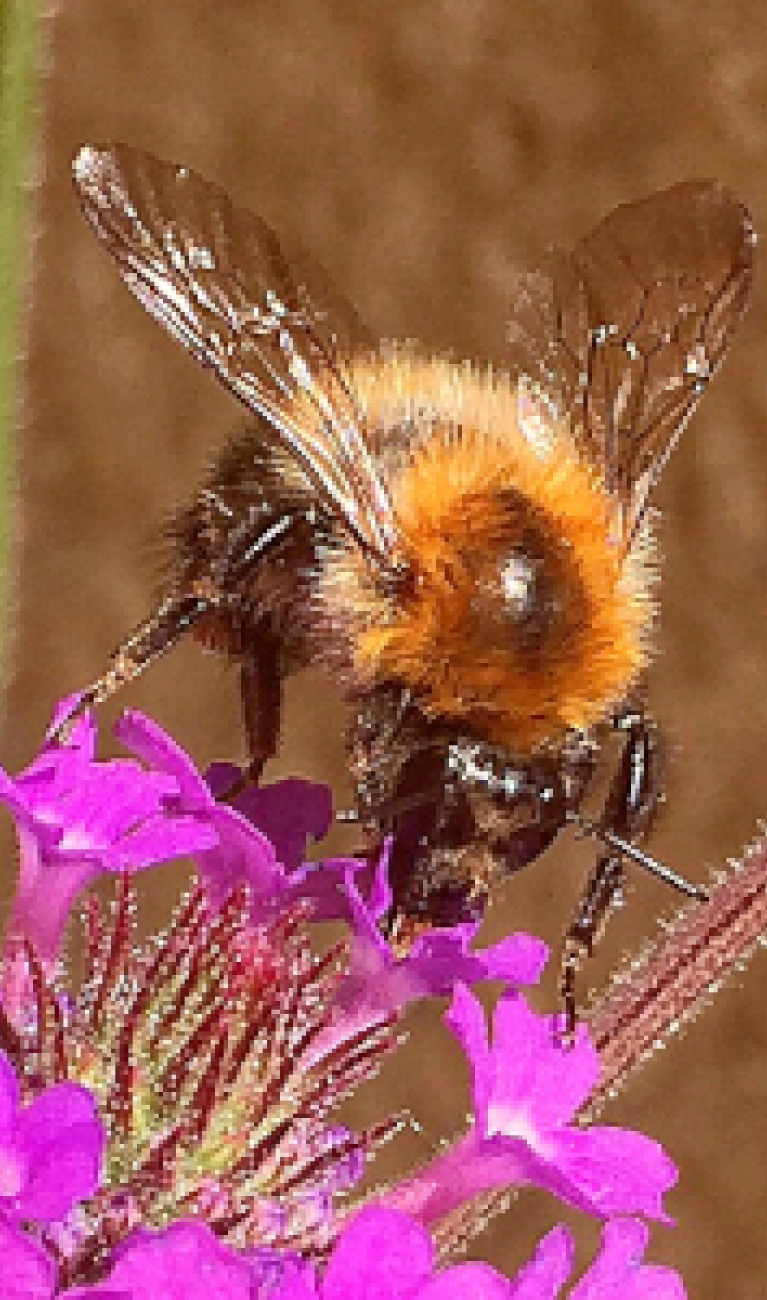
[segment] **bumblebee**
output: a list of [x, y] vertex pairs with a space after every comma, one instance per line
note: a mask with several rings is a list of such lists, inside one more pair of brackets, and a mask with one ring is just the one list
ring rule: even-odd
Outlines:
[[[253, 780], [279, 744], [282, 680], [309, 662], [324, 667], [354, 707], [347, 747], [356, 789], [355, 813], [372, 852], [392, 834], [390, 937], [401, 948], [423, 927], [479, 918], [494, 881], [534, 860], [569, 822], [594, 835], [600, 849], [566, 937], [562, 981], [568, 1028], [574, 1026], [576, 972], [623, 887], [625, 861], [632, 858], [695, 896], [701, 893], [640, 849], [662, 796], [662, 748], [643, 703], [643, 674], [651, 656], [657, 568], [652, 497], [658, 478], [744, 313], [752, 281], [755, 235], [744, 205], [716, 183], [689, 181], [615, 210], [569, 252], [553, 251], [516, 283], [507, 326], [505, 370], [432, 358], [413, 347], [375, 345], [318, 270], [285, 257], [272, 230], [195, 172], [121, 145], [80, 150], [72, 171], [84, 214], [140, 303], [247, 407], [251, 422], [223, 451], [191, 504], [177, 514], [171, 529], [171, 576], [157, 608], [116, 648], [103, 675], [82, 695], [78, 708], [104, 701], [187, 634], [237, 663]], [[621, 752], [600, 817], [589, 821], [581, 810], [613, 731], [621, 736]]]

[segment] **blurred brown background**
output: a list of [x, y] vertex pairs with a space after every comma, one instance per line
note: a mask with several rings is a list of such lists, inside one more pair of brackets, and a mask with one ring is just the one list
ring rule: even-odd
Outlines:
[[[553, 242], [569, 242], [617, 204], [687, 176], [716, 176], [744, 196], [760, 230], [767, 230], [767, 82], [763, 5], [752, 0], [714, 6], [695, 0], [608, 4], [442, 0], [366, 6], [310, 0], [167, 0], [162, 4], [63, 0], [50, 30], [49, 77], [44, 89], [44, 173], [38, 197], [28, 401], [20, 453], [16, 582], [1, 761], [13, 769], [32, 757], [55, 699], [89, 680], [126, 627], [145, 612], [155, 573], [152, 539], [170, 508], [185, 497], [239, 416], [237, 407], [139, 310], [83, 223], [69, 187], [69, 159], [82, 141], [126, 140], [208, 173], [288, 236], [300, 237], [380, 335], [414, 336], [461, 357], [499, 353], [510, 272]], [[662, 483], [663, 618], [651, 700], [668, 727], [676, 758], [669, 809], [653, 842], [656, 853], [695, 878], [742, 849], [767, 811], [767, 519], [767, 273], [761, 274], [750, 318]], [[763, 1223], [767, 1200], [767, 1020], [762, 957], [608, 1112], [605, 1119], [642, 1126], [665, 1144], [681, 1166], [676, 1231], [653, 1233], [653, 1255], [681, 1267], [692, 1297], [767, 1297], [767, 1259]], [[217, 664], [184, 647], [149, 675], [130, 696], [172, 730], [200, 761], [241, 753], [234, 680]], [[463, 1067], [432, 1016], [421, 1014], [408, 1066], [385, 1075], [367, 1113], [411, 1101], [429, 1136], [458, 1124], [465, 1108]], [[492, 912], [488, 933], [529, 925], [555, 944], [569, 915], [588, 853], [568, 841], [509, 887]], [[312, 684], [298, 683], [291, 702], [280, 769], [322, 777], [343, 767], [337, 705]], [[531, 1251], [537, 1231], [561, 1216], [547, 1197], [529, 1195], [475, 1247], [509, 1268]], [[613, 921], [594, 981], [674, 903], [658, 883], [641, 878], [627, 910]], [[165, 908], [178, 880], [170, 870], [153, 882]], [[407, 1154], [425, 1155], [424, 1140], [412, 1138]]]

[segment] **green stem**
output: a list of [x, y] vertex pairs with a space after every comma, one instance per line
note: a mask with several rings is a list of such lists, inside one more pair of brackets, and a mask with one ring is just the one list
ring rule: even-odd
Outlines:
[[24, 349], [22, 313], [30, 253], [28, 223], [34, 130], [33, 95], [37, 65], [39, 12], [36, 0], [0, 0], [0, 621], [6, 606], [9, 538], [9, 509], [14, 477], [13, 433], [18, 421], [18, 360]]

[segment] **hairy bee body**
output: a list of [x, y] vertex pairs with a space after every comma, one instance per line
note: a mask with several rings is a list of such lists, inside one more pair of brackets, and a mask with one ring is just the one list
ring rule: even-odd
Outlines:
[[623, 752], [600, 820], [589, 827], [604, 844], [570, 931], [564, 985], [571, 1023], [576, 959], [591, 947], [622, 882], [625, 855], [658, 867], [633, 845], [650, 826], [660, 795], [659, 746], [641, 703], [641, 675], [650, 658], [656, 564], [650, 505], [654, 485], [745, 309], [751, 283], [755, 237], [745, 207], [712, 182], [687, 182], [613, 212], [569, 253], [551, 253], [538, 270], [520, 277], [507, 328], [508, 373], [425, 357], [412, 348], [377, 348], [361, 341], [356, 318], [315, 272], [285, 258], [271, 230], [202, 177], [123, 146], [80, 151], [74, 179], [86, 215], [141, 304], [248, 408], [255, 423], [224, 449], [194, 501], [175, 518], [165, 595], [151, 615], [123, 642], [84, 700], [98, 703], [187, 633], [239, 663], [245, 724], [255, 780], [279, 742], [281, 681], [299, 665], [320, 664], [353, 704], [349, 749], [360, 821], [377, 844], [392, 831], [390, 932], [403, 942], [420, 926], [479, 916], [494, 878], [530, 862], [580, 810], [608, 730], [622, 733]]
[[[281, 682], [290, 672], [313, 662], [324, 668], [354, 705], [349, 747], [360, 822], [374, 834], [397, 832], [392, 867], [396, 909], [401, 915], [431, 917], [439, 896], [454, 919], [479, 911], [494, 879], [536, 857], [581, 803], [596, 738], [609, 712], [620, 706], [647, 661], [653, 606], [651, 529], [627, 560], [611, 531], [614, 504], [597, 472], [583, 460], [566, 429], [529, 398], [523, 401], [509, 376], [390, 348], [384, 355], [348, 362], [375, 461], [394, 503], [400, 526], [401, 577], [380, 581], [332, 518], [317, 509], [314, 486], [292, 467], [290, 473], [256, 426], [225, 449], [191, 508], [181, 512], [173, 531], [172, 588], [207, 593], [216, 608], [192, 629], [201, 643], [242, 662], [250, 747], [262, 765], [278, 744]], [[481, 742], [500, 770], [470, 782], [472, 746]], [[254, 564], [249, 546], [255, 534], [270, 553], [268, 563]], [[463, 753], [462, 780], [457, 780], [458, 749]]]

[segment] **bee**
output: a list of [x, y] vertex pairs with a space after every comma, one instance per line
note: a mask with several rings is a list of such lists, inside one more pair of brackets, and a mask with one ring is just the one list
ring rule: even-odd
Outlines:
[[[644, 704], [644, 676], [651, 654], [657, 568], [652, 497], [662, 470], [726, 349], [749, 300], [756, 240], [749, 214], [739, 200], [716, 183], [689, 181], [614, 210], [569, 252], [553, 251], [516, 283], [506, 328], [504, 370], [447, 361], [409, 346], [376, 345], [316, 268], [286, 259], [271, 229], [194, 171], [120, 145], [82, 148], [72, 167], [82, 211], [141, 304], [248, 409], [251, 422], [224, 449], [191, 504], [177, 514], [171, 529], [171, 577], [155, 609], [121, 644], [76, 708], [103, 702], [187, 634], [237, 663], [253, 781], [279, 744], [282, 681], [310, 662], [324, 668], [353, 707], [347, 747], [356, 791], [354, 812], [373, 854], [390, 835], [392, 904], [386, 927], [393, 944], [405, 949], [422, 928], [480, 918], [494, 881], [534, 861], [569, 823], [594, 836], [600, 848], [563, 944], [562, 986], [568, 1030], [575, 1024], [577, 971], [623, 888], [626, 860], [635, 860], [694, 897], [705, 895], [640, 849], [663, 794], [662, 744]], [[582, 810], [614, 732], [621, 743], [601, 815], [591, 821]]]

